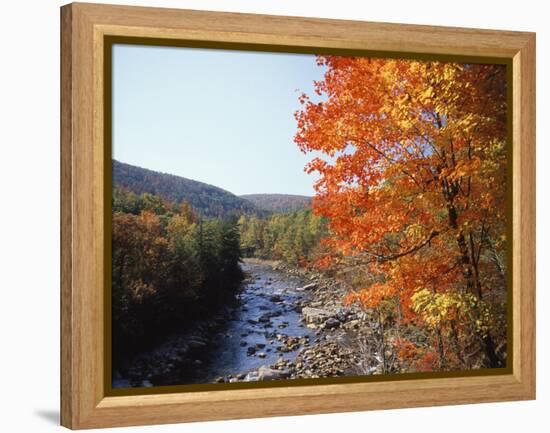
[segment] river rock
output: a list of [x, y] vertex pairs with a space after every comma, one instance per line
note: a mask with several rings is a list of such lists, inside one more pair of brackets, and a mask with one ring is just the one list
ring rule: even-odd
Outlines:
[[287, 378], [289, 376], [289, 372], [285, 370], [272, 369], [271, 367], [263, 366], [258, 369], [258, 380], [263, 381], [275, 380]]
[[325, 329], [331, 329], [338, 328], [340, 325], [340, 321], [337, 319], [332, 317], [328, 319], [327, 319], [324, 324]]
[[354, 329], [358, 329], [360, 327], [361, 321], [356, 319], [357, 320], [352, 320], [347, 323], [346, 326], [346, 327]]
[[322, 308], [303, 307], [302, 314], [304, 318], [307, 323], [313, 323], [320, 324], [325, 322], [334, 315], [334, 311]]
[[304, 286], [295, 288], [298, 291], [306, 291], [315, 289], [319, 286], [318, 285], [317, 283], [311, 283]]

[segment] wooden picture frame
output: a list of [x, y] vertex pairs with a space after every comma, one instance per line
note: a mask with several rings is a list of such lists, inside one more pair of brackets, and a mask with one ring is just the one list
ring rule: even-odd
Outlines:
[[[61, 7], [61, 404], [61, 424], [73, 429], [338, 412], [425, 406], [535, 399], [535, 35], [531, 33], [408, 25], [136, 7], [74, 3]], [[395, 53], [448, 58], [456, 55], [465, 58], [489, 57], [506, 60], [511, 65], [513, 120], [513, 243], [512, 368], [504, 374], [437, 377], [345, 383], [230, 389], [123, 396], [106, 396], [104, 328], [110, 319], [105, 313], [104, 285], [106, 272], [105, 247], [105, 196], [111, 183], [105, 181], [105, 170], [110, 161], [104, 145], [107, 134], [104, 121], [111, 111], [104, 103], [105, 42], [108, 37], [149, 39], [153, 44], [157, 41], [190, 41], [207, 46], [242, 46], [297, 51], [308, 49], [375, 52], [389, 55]]]

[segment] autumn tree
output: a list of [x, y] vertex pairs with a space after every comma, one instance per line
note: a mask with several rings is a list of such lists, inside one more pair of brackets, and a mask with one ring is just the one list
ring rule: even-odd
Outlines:
[[392, 320], [426, 330], [431, 340], [431, 349], [408, 350], [409, 357], [422, 356], [442, 369], [504, 366], [505, 360], [506, 324], [506, 221], [507, 149], [506, 68], [498, 65], [445, 63], [444, 62], [319, 56], [317, 62], [325, 71], [324, 80], [315, 83], [315, 95], [301, 95], [302, 108], [296, 114], [298, 130], [294, 140], [304, 153], [321, 152], [306, 167], [306, 171], [319, 173], [313, 206], [316, 213], [328, 218], [331, 235], [325, 241], [333, 253], [324, 259], [324, 264], [351, 263], [362, 273], [361, 284], [351, 292], [349, 299], [369, 310], [390, 306]]

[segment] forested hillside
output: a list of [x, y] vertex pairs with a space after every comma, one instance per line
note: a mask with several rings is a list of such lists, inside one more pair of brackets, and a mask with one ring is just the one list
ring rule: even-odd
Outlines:
[[246, 195], [241, 195], [240, 197], [250, 201], [259, 209], [276, 213], [284, 213], [302, 210], [310, 208], [311, 204], [311, 197], [299, 195], [281, 194], [248, 194]]
[[160, 196], [168, 201], [178, 203], [186, 202], [202, 215], [208, 217], [224, 218], [231, 215], [259, 213], [254, 204], [227, 191], [217, 187], [182, 177], [150, 170], [113, 160], [113, 186], [122, 187], [136, 194], [148, 193]]

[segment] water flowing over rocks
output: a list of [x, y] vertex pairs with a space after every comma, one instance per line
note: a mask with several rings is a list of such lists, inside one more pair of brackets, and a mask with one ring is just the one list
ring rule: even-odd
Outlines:
[[354, 307], [343, 306], [342, 301], [346, 291], [338, 282], [317, 274], [271, 262], [248, 260], [242, 265], [247, 276], [235, 306], [225, 308], [213, 317], [180, 334], [174, 334], [149, 352], [135, 357], [124, 371], [116, 372], [114, 386], [144, 386], [195, 383], [229, 383], [286, 379], [332, 377], [347, 375], [370, 374], [377, 371], [377, 360], [372, 361], [366, 369], [359, 342], [368, 339], [373, 326], [365, 313]]

